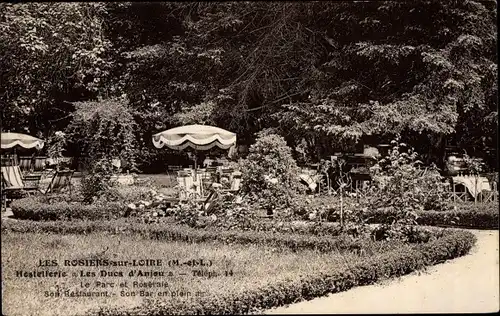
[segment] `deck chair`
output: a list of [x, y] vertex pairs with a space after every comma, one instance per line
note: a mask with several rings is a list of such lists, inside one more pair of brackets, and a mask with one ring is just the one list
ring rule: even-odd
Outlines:
[[201, 210], [206, 211], [204, 212], [209, 213], [213, 207], [214, 205], [213, 201], [218, 197], [218, 193], [214, 190], [210, 192], [210, 193], [203, 202], [202, 207], [201, 205]]
[[231, 185], [229, 189], [222, 190], [224, 191], [222, 192], [230, 192], [235, 194], [239, 192], [241, 184], [241, 180], [242, 176], [241, 173], [237, 172], [239, 173], [234, 173], [232, 176]]
[[[236, 200], [239, 195], [240, 199], [242, 196], [238, 193], [240, 193], [241, 179], [241, 173], [238, 173], [233, 175], [233, 180], [232, 180], [230, 189], [224, 189], [219, 192], [222, 193], [226, 193], [228, 192], [233, 194], [232, 201]], [[214, 203], [213, 203], [218, 197], [219, 199], [219, 194], [220, 193], [213, 189], [207, 197], [203, 203], [202, 208], [207, 214], [211, 212], [212, 208], [214, 207]]]
[[[3, 202], [6, 206], [8, 200], [12, 200], [16, 192], [25, 192], [28, 196], [39, 191], [39, 184], [41, 177], [40, 175], [23, 176], [20, 169], [17, 165], [15, 166], [1, 166], [2, 188], [2, 196]], [[22, 195], [17, 196], [22, 198]]]
[[220, 197], [219, 193], [232, 193], [233, 197], [232, 196], [231, 200], [235, 200], [239, 194], [240, 190], [241, 182], [241, 173], [237, 173], [233, 174], [232, 177], [231, 185], [229, 189], [223, 189], [219, 191], [214, 190], [210, 192], [210, 193], [205, 200], [202, 207], [205, 212], [210, 213], [210, 212], [214, 205], [214, 201]]
[[190, 171], [179, 171], [177, 178], [178, 185], [181, 189], [180, 196], [179, 195], [180, 200], [195, 199], [199, 199], [202, 195], [201, 185], [202, 185], [201, 175], [197, 173], [197, 178], [195, 182], [192, 175]]
[[37, 191], [39, 188], [39, 184], [41, 175], [23, 175], [19, 166], [1, 166], [2, 180], [5, 186], [5, 190], [14, 190]]
[[33, 167], [34, 167], [32, 163], [33, 161], [33, 157], [29, 156], [20, 156], [19, 159], [19, 166], [23, 172], [24, 171], [27, 172], [27, 171], [31, 171]]
[[168, 165], [167, 168], [167, 174], [169, 178], [173, 181], [175, 181], [177, 173], [181, 170], [181, 167], [176, 165]]
[[71, 180], [74, 173], [74, 170], [64, 170], [62, 171], [56, 171], [48, 187], [45, 191], [44, 194], [53, 193], [60, 193], [64, 190], [62, 189], [68, 188], [69, 190], [70, 196], [72, 192], [72, 187]]
[[42, 171], [44, 170], [46, 165], [47, 157], [42, 156], [38, 156], [34, 158], [36, 159], [35, 160], [33, 168], [35, 172], [36, 170], [37, 172]]

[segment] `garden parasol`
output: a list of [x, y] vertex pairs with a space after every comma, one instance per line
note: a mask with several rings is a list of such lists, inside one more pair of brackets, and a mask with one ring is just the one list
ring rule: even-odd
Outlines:
[[16, 153], [16, 148], [30, 149], [35, 148], [38, 150], [42, 149], [44, 145], [44, 141], [40, 139], [26, 134], [6, 132], [2, 132], [0, 135], [1, 147], [2, 151], [14, 150], [14, 163], [17, 164]]
[[[153, 135], [153, 143], [155, 147], [160, 148], [166, 146], [171, 149], [180, 150], [191, 148], [195, 150], [208, 150], [214, 147], [218, 147], [222, 149], [228, 149], [236, 144], [236, 134], [217, 127], [205, 125], [185, 125], [187, 126], [176, 127]], [[196, 169], [196, 158], [195, 160], [195, 171]]]
[[9, 132], [3, 133], [2, 131], [1, 136], [1, 149], [10, 149], [19, 146], [26, 149], [36, 148], [37, 149], [42, 149], [44, 145], [44, 141], [38, 138], [29, 135], [18, 133], [13, 133]]

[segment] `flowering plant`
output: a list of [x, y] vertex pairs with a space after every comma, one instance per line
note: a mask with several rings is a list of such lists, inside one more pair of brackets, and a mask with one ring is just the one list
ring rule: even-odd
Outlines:
[[65, 133], [61, 131], [57, 131], [49, 138], [48, 143], [49, 144], [47, 153], [49, 158], [55, 159], [62, 158], [64, 149], [67, 143], [67, 139]]

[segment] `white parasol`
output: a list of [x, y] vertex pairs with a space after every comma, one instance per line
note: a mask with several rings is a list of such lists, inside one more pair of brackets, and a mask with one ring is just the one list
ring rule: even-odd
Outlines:
[[207, 150], [216, 146], [222, 149], [228, 149], [236, 143], [236, 134], [217, 127], [204, 125], [188, 125], [170, 129], [153, 135], [153, 143], [155, 147], [160, 148], [166, 146], [172, 149], [181, 150], [189, 147], [198, 150]]
[[1, 149], [10, 149], [19, 146], [26, 149], [36, 148], [37, 149], [42, 149], [44, 145], [44, 141], [40, 139], [26, 134], [6, 132], [7, 133], [1, 133], [0, 137], [1, 139]]

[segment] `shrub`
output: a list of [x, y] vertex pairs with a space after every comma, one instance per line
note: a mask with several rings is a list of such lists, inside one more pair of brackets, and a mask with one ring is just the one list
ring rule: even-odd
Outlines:
[[112, 219], [122, 217], [126, 211], [126, 207], [123, 203], [117, 202], [111, 202], [99, 201], [89, 205], [83, 204], [77, 201], [72, 201], [66, 197], [58, 195], [56, 196], [45, 196], [29, 197], [11, 202], [11, 206], [14, 217], [18, 219], [27, 219], [37, 221], [62, 220], [85, 219], [91, 220]]
[[295, 161], [292, 156], [291, 148], [287, 146], [286, 141], [280, 136], [273, 134], [263, 134], [261, 133], [257, 139], [256, 143], [251, 146], [247, 158], [240, 161], [240, 170], [242, 170], [242, 191], [249, 194], [261, 208], [269, 210], [286, 210], [290, 203], [295, 193], [301, 186], [298, 179], [298, 168]]
[[60, 168], [60, 163], [59, 159], [63, 157], [63, 153], [65, 149], [67, 141], [65, 132], [60, 131], [56, 131], [50, 138], [49, 136], [47, 152], [48, 157], [56, 160], [57, 164], [57, 168]]
[[250, 205], [249, 202], [246, 198], [242, 198], [238, 203], [235, 202], [236, 198], [232, 193], [219, 192], [218, 198], [214, 201], [214, 205], [206, 215], [211, 217], [212, 220], [208, 223], [211, 226], [228, 229], [251, 230], [255, 230], [255, 223], [259, 220], [255, 211]]
[[449, 209], [454, 211], [455, 212], [471, 212], [475, 213], [479, 212], [486, 213], [499, 213], [500, 207], [499, 209], [499, 205], [497, 202], [481, 203], [467, 202], [463, 202], [465, 203], [458, 203], [460, 204], [453, 205], [453, 203], [450, 203]]
[[81, 193], [83, 197], [83, 203], [91, 203], [95, 201], [100, 196], [108, 192], [113, 185], [111, 178], [113, 174], [113, 167], [109, 159], [103, 158], [93, 162], [93, 163], [88, 166], [88, 171], [83, 173], [81, 180]]
[[142, 200], [149, 200], [156, 196], [157, 192], [153, 188], [149, 186], [137, 185], [131, 186], [117, 186], [110, 190], [114, 193], [110, 193], [116, 196], [117, 201], [121, 201], [127, 203], [132, 202], [136, 202]]
[[374, 208], [387, 207], [393, 209], [392, 215], [393, 223], [399, 225], [413, 225], [417, 224], [417, 212], [421, 211], [427, 208], [443, 209], [447, 206], [443, 198], [444, 188], [444, 184], [441, 177], [435, 167], [423, 170], [420, 168], [421, 162], [417, 160], [417, 154], [405, 144], [399, 142], [399, 136], [391, 142], [393, 147], [387, 156], [381, 159], [370, 169], [372, 173], [372, 183], [368, 197], [365, 202], [366, 207]]
[[71, 123], [66, 130], [73, 146], [84, 158], [86, 172], [82, 178], [82, 192], [85, 203], [90, 203], [109, 189], [112, 184], [110, 180], [115, 168], [111, 164], [111, 159], [122, 158], [133, 168], [135, 167], [135, 140], [134, 133], [135, 123], [126, 100], [113, 99], [96, 102], [76, 102]]
[[135, 123], [130, 109], [127, 100], [111, 99], [97, 102], [74, 102], [75, 110], [73, 114], [72, 120], [66, 131], [73, 145], [77, 147], [82, 155], [88, 158], [92, 161], [96, 161], [105, 158], [122, 158], [126, 160], [128, 164], [134, 165], [135, 149], [135, 139], [134, 135]]
[[372, 238], [377, 241], [384, 240], [401, 240], [405, 242], [412, 243], [425, 243], [429, 241], [432, 237], [432, 233], [427, 229], [418, 226], [412, 225], [400, 225], [396, 226], [385, 224], [377, 227], [371, 231]]

